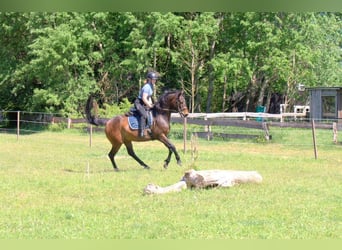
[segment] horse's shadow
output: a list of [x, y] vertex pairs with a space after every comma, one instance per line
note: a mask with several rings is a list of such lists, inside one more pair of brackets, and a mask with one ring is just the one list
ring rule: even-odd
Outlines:
[[[129, 172], [146, 171], [150, 171], [153, 169], [148, 169], [148, 170], [141, 168], [143, 169], [124, 169], [116, 170], [118, 171], [108, 168], [110, 169], [106, 169], [90, 170], [85, 169], [83, 170], [78, 170], [67, 168], [65, 168], [61, 171], [69, 173], [82, 174], [88, 174], [105, 173], [120, 173]], [[162, 170], [164, 170], [163, 168]]]
[[87, 169], [82, 170], [78, 170], [66, 168], [65, 167], [62, 171], [69, 173], [96, 173], [111, 172], [115, 172], [111, 169], [91, 170], [88, 171]]

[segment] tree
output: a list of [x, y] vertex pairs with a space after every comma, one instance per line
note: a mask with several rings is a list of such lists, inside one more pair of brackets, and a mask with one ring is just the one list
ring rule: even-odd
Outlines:
[[0, 30], [1, 34], [0, 39], [0, 96], [0, 109], [9, 110], [15, 110], [24, 106], [28, 99], [26, 96], [26, 90], [16, 91], [14, 99], [13, 97], [14, 93], [13, 93], [16, 88], [16, 84], [12, 79], [16, 68], [26, 64], [28, 60], [27, 55], [29, 50], [28, 45], [31, 41], [32, 35], [28, 26], [27, 23], [30, 18], [30, 14], [24, 13], [6, 13], [0, 13]]
[[[254, 112], [257, 105], [269, 106], [271, 93], [281, 93], [284, 97], [285, 103], [293, 105], [298, 98], [297, 84], [302, 82], [308, 86], [322, 84], [324, 79], [327, 85], [335, 84], [327, 80], [334, 76], [336, 86], [336, 79], [341, 79], [341, 67], [339, 63], [341, 52], [339, 45], [341, 25], [336, 19], [334, 15], [327, 15], [319, 13], [248, 13], [229, 14], [225, 16], [224, 25], [226, 31], [220, 41], [222, 53], [225, 48], [230, 53], [223, 53], [235, 59], [231, 62], [239, 62], [241, 69], [238, 73], [239, 77], [234, 85], [238, 85], [245, 95], [245, 110]], [[319, 83], [317, 77], [324, 72], [331, 76], [323, 79]], [[323, 66], [329, 64], [329, 69]], [[334, 68], [334, 73], [328, 71]], [[328, 42], [328, 46], [321, 46]], [[318, 65], [322, 65], [318, 71]]]
[[247, 12], [241, 13], [187, 12], [178, 13], [140, 12], [100, 12], [78, 13], [74, 12], [38, 13], [0, 13], [0, 57], [0, 108], [26, 110], [57, 112], [67, 115], [78, 115], [82, 112], [85, 101], [90, 93], [97, 93], [100, 98], [99, 106], [106, 107], [110, 104], [118, 104], [126, 98], [131, 101], [135, 98], [148, 70], [155, 69], [162, 74], [157, 90], [159, 95], [163, 89], [180, 88], [185, 90], [190, 99], [189, 104], [192, 112], [199, 111], [213, 112], [222, 111], [254, 111], [258, 105], [271, 107], [271, 95], [276, 94], [282, 97], [282, 102], [291, 106], [299, 102], [305, 102], [305, 96], [299, 96], [297, 89], [299, 83], [309, 86], [340, 86], [342, 77], [341, 58], [341, 13], [317, 13]]
[[[76, 114], [81, 110], [80, 101], [85, 101], [91, 89], [96, 88], [96, 83], [92, 66], [96, 61], [100, 60], [101, 55], [93, 50], [99, 38], [88, 31], [84, 15], [76, 13], [56, 13], [52, 14], [44, 14], [48, 24], [32, 31], [37, 34], [37, 38], [28, 46], [30, 50], [29, 55], [31, 58], [30, 62], [16, 71], [16, 75], [21, 79], [25, 77], [27, 85], [31, 86], [33, 93], [29, 109], [39, 111], [60, 112], [64, 114]], [[25, 84], [20, 87], [24, 88]]]
[[178, 34], [178, 40], [173, 44], [172, 57], [173, 63], [178, 65], [190, 74], [189, 80], [188, 81], [190, 86], [189, 90], [185, 85], [185, 88], [191, 96], [190, 109], [193, 113], [196, 110], [201, 111], [201, 102], [199, 93], [200, 89], [199, 80], [202, 76], [204, 72], [204, 65], [210, 56], [210, 47], [214, 42], [219, 29], [219, 25], [213, 13], [209, 12], [203, 13], [187, 13], [181, 24], [182, 29], [180, 34]]

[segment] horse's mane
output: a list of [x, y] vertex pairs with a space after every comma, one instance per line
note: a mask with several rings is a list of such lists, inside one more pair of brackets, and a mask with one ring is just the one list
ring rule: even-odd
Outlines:
[[167, 96], [175, 94], [177, 94], [181, 91], [179, 90], [165, 90], [164, 92], [159, 98], [156, 104], [158, 108], [162, 108], [161, 105], [166, 102]]

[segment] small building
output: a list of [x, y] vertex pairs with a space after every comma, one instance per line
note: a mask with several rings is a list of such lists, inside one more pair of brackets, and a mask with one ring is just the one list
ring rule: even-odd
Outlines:
[[309, 91], [310, 97], [310, 119], [319, 120], [338, 120], [342, 122], [342, 87], [314, 87], [305, 89]]

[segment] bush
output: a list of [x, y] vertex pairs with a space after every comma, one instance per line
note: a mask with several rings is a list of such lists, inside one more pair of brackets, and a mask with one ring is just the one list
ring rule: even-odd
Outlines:
[[60, 132], [67, 128], [67, 124], [65, 123], [53, 123], [55, 124], [51, 124], [48, 126], [48, 130], [54, 132]]
[[105, 103], [103, 106], [105, 107], [99, 109], [98, 114], [99, 117], [109, 117], [107, 118], [117, 115], [122, 114], [128, 111], [132, 106], [132, 104], [127, 100], [129, 99], [125, 98], [118, 104], [116, 104], [110, 105]]

